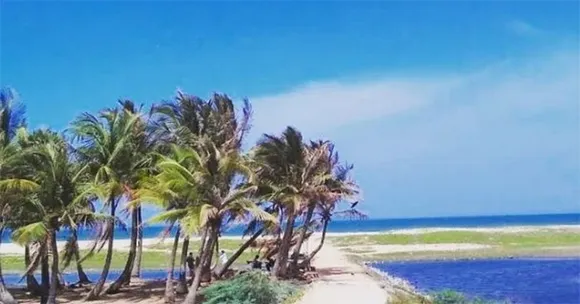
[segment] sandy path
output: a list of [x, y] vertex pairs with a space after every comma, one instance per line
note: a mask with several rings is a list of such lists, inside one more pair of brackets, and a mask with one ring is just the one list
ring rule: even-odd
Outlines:
[[[316, 257], [313, 263], [319, 273], [320, 278], [311, 285], [307, 290], [304, 296], [298, 304], [340, 303], [349, 304], [355, 303], [376, 304], [385, 304], [387, 300], [387, 295], [378, 282], [365, 273], [365, 269], [361, 266], [354, 263], [350, 262], [342, 252], [331, 244], [325, 243], [323, 248]], [[318, 240], [312, 240], [311, 244], [315, 244]]]

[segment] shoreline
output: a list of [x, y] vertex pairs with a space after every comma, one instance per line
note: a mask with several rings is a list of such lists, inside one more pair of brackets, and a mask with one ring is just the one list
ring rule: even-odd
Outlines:
[[[467, 227], [440, 227], [418, 228], [400, 229], [364, 232], [363, 231], [343, 232], [327, 232], [326, 238], [352, 236], [392, 234], [413, 235], [436, 232], [447, 231], [495, 232], [498, 233], [516, 233], [543, 230], [571, 230], [580, 232], [580, 224], [576, 225], [545, 225], [513, 226], [483, 227], [475, 227], [471, 228]], [[24, 248], [14, 243], [3, 242], [0, 246], [0, 255], [20, 255], [24, 254]], [[161, 238], [143, 238], [143, 244], [144, 250], [164, 250], [158, 249], [144, 248], [173, 241], [171, 237]], [[130, 238], [114, 239], [113, 246], [115, 250], [128, 251], [130, 244]], [[81, 250], [90, 248], [95, 241], [89, 240], [79, 240], [78, 245]], [[226, 236], [219, 237], [224, 240], [241, 240], [247, 238], [243, 236]], [[66, 241], [58, 241], [57, 245], [61, 250], [64, 246]], [[321, 236], [321, 232], [315, 232], [312, 237], [316, 238]], [[201, 238], [198, 236], [194, 236], [189, 239], [195, 241]], [[409, 250], [413, 252], [426, 250]], [[473, 248], [477, 250], [482, 248]]]

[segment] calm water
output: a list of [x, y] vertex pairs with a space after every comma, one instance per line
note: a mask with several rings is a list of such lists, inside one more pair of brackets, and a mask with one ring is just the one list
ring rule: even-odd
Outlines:
[[[423, 218], [401, 219], [373, 219], [357, 221], [334, 221], [329, 224], [329, 232], [364, 232], [383, 231], [393, 229], [418, 228], [439, 227], [483, 227], [525, 225], [553, 225], [580, 224], [580, 214], [550, 214], [548, 215], [522, 215], [500, 216], [455, 217]], [[164, 231], [163, 227], [154, 226], [144, 227], [144, 238], [153, 238], [161, 235]], [[79, 233], [79, 238], [84, 240], [91, 239], [95, 236], [93, 231], [84, 230]], [[223, 235], [241, 235], [244, 227], [235, 227], [227, 230]], [[129, 238], [129, 231], [117, 229], [115, 235], [117, 239]], [[68, 231], [63, 231], [59, 233], [59, 239], [64, 240], [68, 237]], [[2, 237], [2, 242], [10, 242], [10, 236], [6, 232]]]
[[487, 260], [430, 261], [374, 263], [371, 266], [395, 276], [405, 278], [420, 290], [426, 292], [448, 289], [459, 291], [471, 296], [477, 296], [494, 300], [508, 300], [514, 303], [557, 304], [565, 304], [580, 303], [580, 259], [489, 259]]
[[[160, 270], [152, 270], [148, 269], [143, 271], [142, 269], [141, 278], [147, 280], [156, 280], [165, 279], [167, 275], [167, 271], [159, 269]], [[3, 278], [5, 282], [8, 286], [22, 286], [26, 284], [24, 279], [21, 283], [22, 274], [8, 273], [4, 273]], [[78, 277], [76, 272], [68, 272], [63, 274], [65, 282], [68, 284], [74, 283], [78, 281]], [[120, 274], [122, 270], [110, 270], [108, 277], [108, 281], [111, 281], [117, 278]], [[100, 275], [100, 271], [87, 271], [87, 275], [93, 282], [97, 280]], [[40, 282], [40, 276], [37, 272], [36, 277]], [[174, 276], [177, 277], [177, 271]]]

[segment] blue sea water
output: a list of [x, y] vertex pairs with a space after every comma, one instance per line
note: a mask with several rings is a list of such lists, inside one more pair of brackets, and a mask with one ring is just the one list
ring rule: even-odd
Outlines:
[[395, 276], [405, 278], [417, 288], [425, 293], [450, 289], [464, 293], [470, 296], [475, 296], [493, 300], [507, 300], [512, 303], [531, 304], [571, 304], [580, 303], [580, 259], [576, 258], [571, 259], [497, 259], [475, 260], [392, 262], [381, 262], [368, 265]]
[[[365, 232], [384, 231], [394, 229], [419, 228], [440, 227], [489, 227], [522, 225], [559, 225], [580, 224], [580, 214], [545, 214], [543, 215], [524, 215], [490, 216], [452, 217], [416, 218], [402, 219], [372, 219], [353, 221], [346, 221], [342, 220], [332, 221], [329, 225], [328, 232]], [[160, 226], [146, 226], [143, 230], [144, 238], [153, 238], [164, 234], [165, 228]], [[84, 240], [89, 240], [94, 238], [95, 231], [87, 230], [81, 230], [79, 233], [79, 239]], [[226, 235], [241, 235], [244, 229], [243, 225], [227, 229], [223, 234]], [[130, 235], [130, 231], [120, 229], [115, 230], [115, 239], [127, 239]], [[69, 234], [68, 231], [61, 231], [58, 235], [59, 240], [66, 240]], [[10, 242], [10, 235], [6, 231], [2, 236], [2, 242]]]

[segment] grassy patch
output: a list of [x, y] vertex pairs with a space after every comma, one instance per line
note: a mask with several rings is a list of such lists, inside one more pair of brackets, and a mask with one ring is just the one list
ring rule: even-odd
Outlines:
[[442, 231], [417, 234], [387, 234], [348, 236], [331, 238], [333, 244], [343, 247], [357, 245], [386, 245], [425, 244], [458, 243], [471, 243], [491, 245], [505, 247], [524, 247], [528, 248], [541, 247], [572, 246], [580, 246], [580, 233], [565, 231], [553, 231], [542, 230], [536, 231], [513, 233], [488, 232], [466, 231]]
[[356, 261], [371, 260], [389, 260], [393, 261], [400, 260], [426, 260], [467, 259], [490, 258], [515, 257], [554, 257], [559, 256], [564, 257], [579, 256], [580, 246], [575, 246], [567, 248], [494, 248], [473, 250], [453, 251], [434, 251], [412, 252], [383, 253], [379, 254], [369, 254], [362, 256], [352, 256], [351, 258]]
[[[170, 258], [170, 253], [167, 251], [145, 251], [144, 249], [142, 259], [142, 269], [167, 269]], [[2, 270], [6, 272], [23, 272], [25, 269], [23, 256], [5, 255], [0, 255], [2, 266]], [[86, 259], [83, 263], [83, 267], [87, 270], [101, 270], [104, 264], [106, 255], [106, 251], [104, 250]], [[128, 256], [128, 252], [122, 251], [114, 251], [111, 265], [111, 269], [123, 269]], [[246, 265], [246, 261], [253, 259], [254, 253], [247, 251], [242, 254], [235, 263], [237, 265]], [[66, 270], [76, 270], [74, 262]], [[84, 256], [85, 251], [81, 251], [81, 256]], [[179, 260], [175, 261], [178, 265]]]

